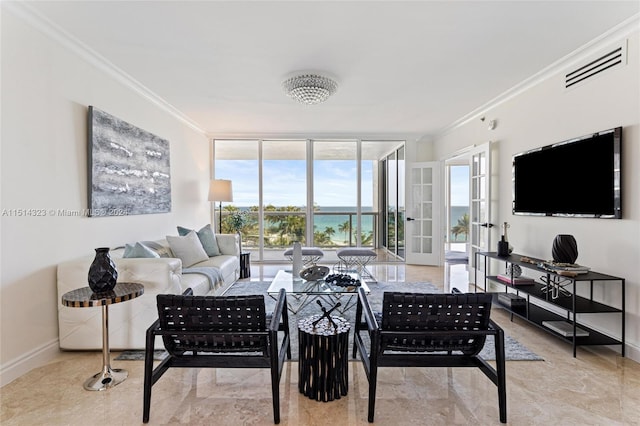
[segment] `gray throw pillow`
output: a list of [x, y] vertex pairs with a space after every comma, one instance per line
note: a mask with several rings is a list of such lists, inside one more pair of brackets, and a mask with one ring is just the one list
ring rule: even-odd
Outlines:
[[[209, 257], [219, 256], [221, 253], [213, 230], [209, 223], [196, 232], [198, 237], [205, 251]], [[183, 236], [187, 234], [193, 230], [184, 227], [178, 226], [177, 229], [179, 235]]]
[[123, 258], [159, 258], [160, 256], [154, 251], [148, 247], [144, 245], [137, 241], [134, 245], [128, 244], [125, 245], [125, 249], [123, 254]]
[[166, 238], [174, 255], [182, 260], [183, 268], [189, 267], [197, 263], [207, 260], [209, 258], [202, 245], [195, 231], [191, 231], [185, 236], [167, 236]]

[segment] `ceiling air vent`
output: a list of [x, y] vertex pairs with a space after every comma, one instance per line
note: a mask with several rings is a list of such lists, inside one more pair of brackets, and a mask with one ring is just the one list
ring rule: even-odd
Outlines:
[[626, 64], [627, 46], [625, 42], [590, 59], [565, 75], [565, 89], [567, 89], [612, 69]]

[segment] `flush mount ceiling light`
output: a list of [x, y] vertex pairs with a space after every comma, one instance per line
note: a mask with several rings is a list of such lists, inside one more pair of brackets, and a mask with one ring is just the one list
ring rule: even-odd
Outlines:
[[317, 104], [323, 102], [337, 90], [337, 83], [330, 78], [315, 74], [304, 74], [286, 79], [281, 85], [288, 96], [304, 104], [311, 105]]

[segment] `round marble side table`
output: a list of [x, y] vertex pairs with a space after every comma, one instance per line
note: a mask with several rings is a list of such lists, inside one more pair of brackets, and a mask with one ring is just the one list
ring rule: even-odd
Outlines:
[[102, 339], [103, 345], [102, 350], [103, 360], [102, 370], [85, 381], [84, 385], [84, 389], [92, 391], [101, 391], [111, 388], [124, 381], [128, 376], [128, 372], [123, 369], [112, 369], [110, 365], [109, 333], [108, 328], [108, 305], [127, 301], [140, 296], [144, 293], [144, 285], [137, 283], [117, 283], [114, 289], [108, 292], [95, 293], [88, 287], [79, 288], [65, 293], [62, 297], [62, 305], [69, 307], [102, 307]]

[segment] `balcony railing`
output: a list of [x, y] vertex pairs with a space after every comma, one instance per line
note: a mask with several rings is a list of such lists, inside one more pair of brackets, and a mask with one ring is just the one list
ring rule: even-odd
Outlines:
[[[299, 241], [304, 245], [312, 245], [316, 247], [329, 248], [351, 247], [357, 245], [357, 214], [350, 212], [313, 212], [314, 228], [314, 240], [312, 244], [307, 244], [306, 237], [307, 218], [305, 212], [277, 212], [269, 211], [264, 213], [264, 219], [262, 240], [264, 249], [278, 249], [290, 247], [293, 241]], [[378, 239], [377, 231], [378, 227], [378, 213], [368, 212], [361, 214], [361, 247], [377, 247]], [[260, 240], [257, 212], [247, 212], [248, 222], [241, 231], [243, 248], [250, 249], [258, 249]], [[232, 212], [222, 211], [223, 224], [222, 233], [234, 233], [227, 224], [225, 220]]]

